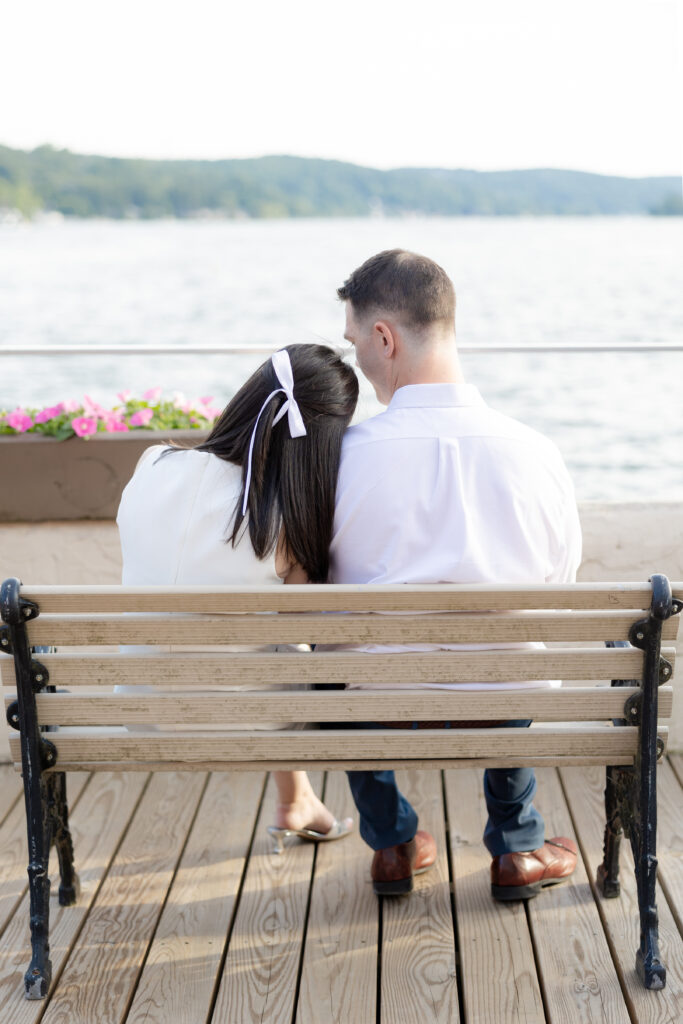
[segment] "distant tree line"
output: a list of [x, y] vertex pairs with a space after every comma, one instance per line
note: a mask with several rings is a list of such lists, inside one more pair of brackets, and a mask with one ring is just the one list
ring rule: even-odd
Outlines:
[[335, 161], [282, 156], [234, 160], [141, 160], [82, 155], [44, 145], [29, 152], [0, 146], [0, 208], [16, 209], [29, 218], [40, 211], [56, 211], [71, 217], [143, 218], [212, 216], [261, 218], [390, 215], [541, 215], [682, 214], [681, 180], [674, 177], [627, 178], [551, 169], [492, 172], [412, 168], [383, 171]]

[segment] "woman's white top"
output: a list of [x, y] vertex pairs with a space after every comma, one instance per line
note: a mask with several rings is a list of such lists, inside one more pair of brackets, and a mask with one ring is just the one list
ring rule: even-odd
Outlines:
[[[248, 531], [244, 532], [235, 547], [228, 539], [241, 490], [241, 468], [211, 454], [194, 450], [178, 450], [164, 456], [165, 446], [153, 446], [145, 452], [123, 493], [117, 516], [123, 560], [123, 585], [256, 585], [283, 584], [275, 569], [275, 554], [260, 561], [252, 549]], [[240, 652], [274, 650], [270, 647], [233, 646], [201, 649]], [[191, 651], [191, 646], [135, 647], [136, 652], [152, 650]], [[152, 689], [158, 692], [160, 687], [116, 687], [117, 692], [142, 692]], [[254, 690], [253, 686], [233, 684], [213, 688], [223, 690]], [[277, 685], [264, 683], [259, 690], [278, 689]], [[255, 727], [246, 725], [234, 725], [236, 731]], [[288, 728], [284, 724], [256, 728]]]
[[256, 557], [247, 532], [234, 547], [227, 539], [241, 491], [241, 467], [223, 460], [211, 454], [194, 450], [179, 450], [164, 454], [169, 449], [155, 445], [145, 452], [132, 478], [124, 490], [117, 516], [123, 559], [123, 585], [261, 585], [283, 583], [276, 573], [274, 555], [261, 561]]

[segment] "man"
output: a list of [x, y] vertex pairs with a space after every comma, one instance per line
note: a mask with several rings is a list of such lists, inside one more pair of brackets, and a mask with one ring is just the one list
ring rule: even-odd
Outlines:
[[[353, 273], [337, 292], [346, 305], [346, 339], [354, 345], [357, 363], [388, 410], [347, 430], [342, 453], [331, 557], [333, 583], [508, 583], [567, 582], [573, 580], [580, 560], [581, 536], [572, 484], [557, 449], [547, 438], [486, 406], [476, 389], [465, 382], [455, 342], [455, 293], [448, 275], [432, 260], [400, 249], [374, 255]], [[527, 898], [572, 873], [576, 862], [576, 844], [563, 836], [544, 842], [543, 820], [532, 802], [536, 787], [533, 769], [497, 769], [485, 773], [485, 792], [489, 817], [483, 839], [493, 858], [491, 876], [493, 897], [503, 900]], [[396, 787], [393, 771], [348, 773], [360, 817], [362, 836], [374, 851], [372, 875], [375, 892], [388, 896], [412, 891], [413, 874], [431, 867], [437, 857], [433, 837], [417, 829], [417, 814]], [[427, 644], [406, 648], [367, 647], [363, 650], [433, 649]]]

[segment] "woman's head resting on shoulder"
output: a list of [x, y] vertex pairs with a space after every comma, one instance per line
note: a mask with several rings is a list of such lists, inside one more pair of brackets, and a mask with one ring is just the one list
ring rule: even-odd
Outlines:
[[282, 533], [288, 557], [303, 568], [311, 582], [327, 581], [336, 487], [343, 434], [354, 413], [358, 396], [358, 382], [353, 369], [328, 347], [314, 343], [286, 346], [292, 371], [293, 394], [307, 433], [292, 438], [287, 413], [274, 423], [287, 398], [271, 358], [262, 364], [239, 390], [217, 420], [207, 440], [197, 447], [242, 467], [242, 492], [229, 524], [228, 540], [236, 544], [245, 517], [242, 513], [252, 436], [251, 478], [246, 496], [249, 536], [256, 555], [262, 559], [274, 550]]

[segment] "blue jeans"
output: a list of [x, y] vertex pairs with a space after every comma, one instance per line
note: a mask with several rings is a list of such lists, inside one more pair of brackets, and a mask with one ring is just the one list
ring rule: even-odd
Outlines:
[[[493, 857], [509, 852], [538, 849], [544, 842], [544, 824], [541, 816], [532, 803], [536, 790], [535, 770], [528, 768], [507, 769], [487, 769], [484, 775], [484, 790], [488, 813], [488, 819], [484, 834], [484, 843]], [[360, 835], [374, 851], [409, 841], [417, 832], [418, 818], [416, 812], [397, 787], [393, 770], [372, 772], [352, 771], [347, 773], [353, 797], [360, 815]], [[510, 720], [505, 726], [528, 726], [531, 720]], [[378, 727], [369, 723], [367, 727]]]

